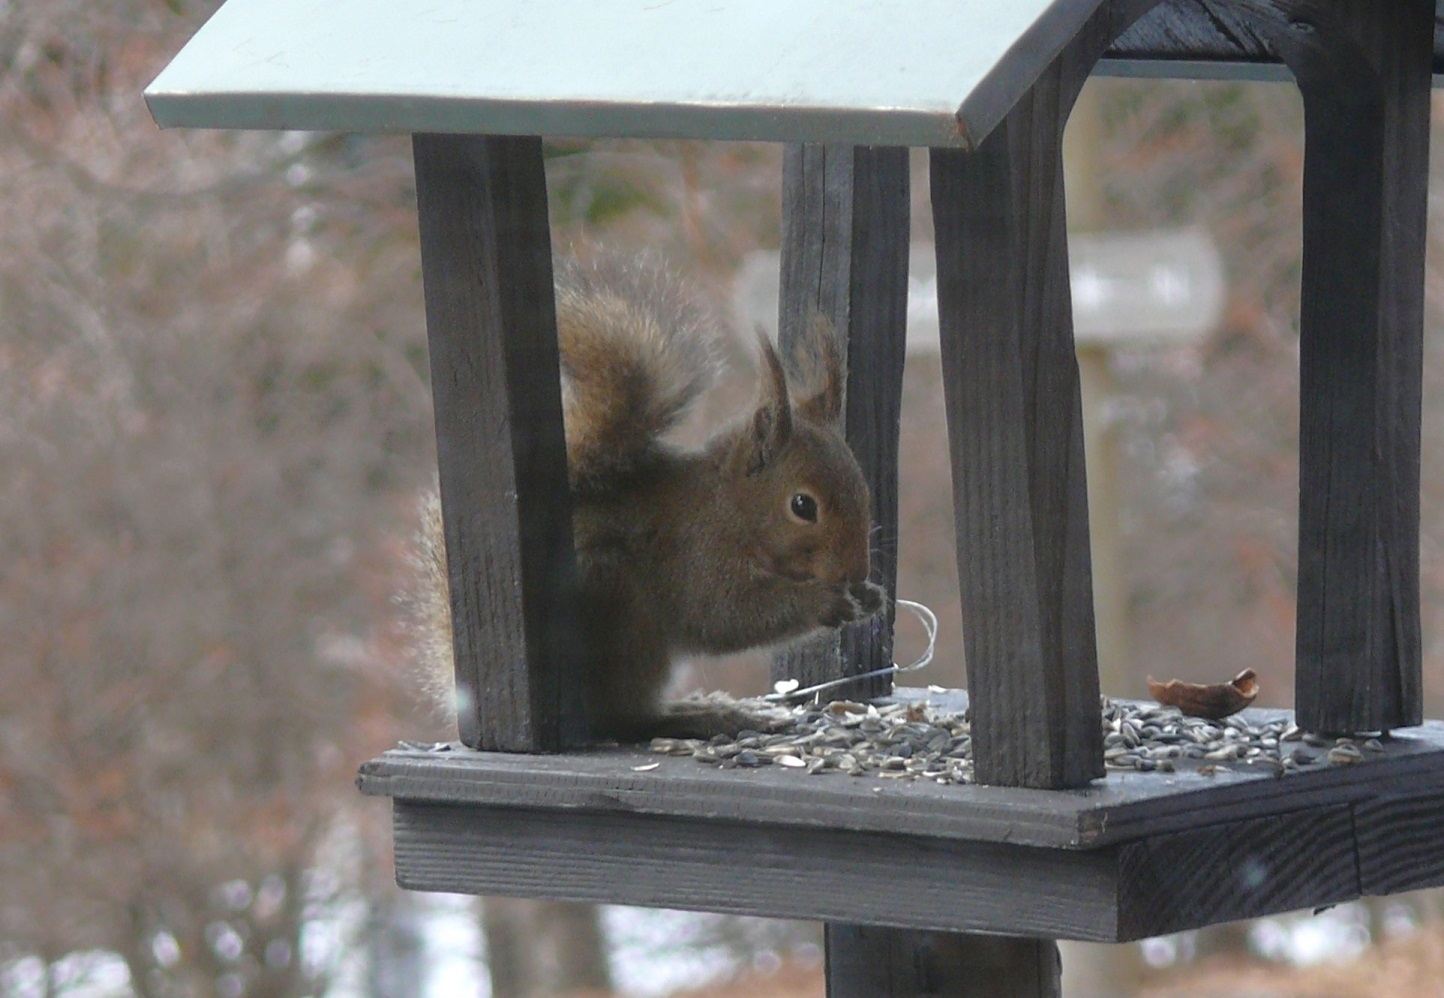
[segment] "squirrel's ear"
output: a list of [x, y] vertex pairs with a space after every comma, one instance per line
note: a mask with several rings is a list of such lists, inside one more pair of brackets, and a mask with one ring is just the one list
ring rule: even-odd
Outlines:
[[758, 339], [761, 358], [760, 387], [760, 398], [743, 438], [739, 443], [739, 452], [746, 475], [756, 473], [768, 465], [790, 438], [792, 433], [792, 411], [787, 383], [783, 365], [768, 335], [759, 328]]
[[798, 414], [807, 419], [829, 425], [839, 425], [842, 417], [846, 375], [837, 335], [829, 321], [820, 314], [813, 317], [804, 341], [799, 341], [794, 350], [794, 357], [804, 373], [807, 386], [806, 392], [797, 403]]

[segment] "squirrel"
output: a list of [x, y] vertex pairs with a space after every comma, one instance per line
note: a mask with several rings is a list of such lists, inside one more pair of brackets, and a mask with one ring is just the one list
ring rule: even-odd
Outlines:
[[[873, 616], [885, 606], [883, 588], [869, 580], [871, 520], [869, 488], [840, 428], [846, 372], [831, 324], [817, 317], [785, 364], [765, 332], [759, 331], [760, 375], [756, 404], [694, 449], [667, 440], [716, 376], [715, 334], [704, 313], [678, 282], [655, 264], [639, 261], [586, 265], [566, 260], [556, 267], [556, 309], [564, 420], [583, 633], [590, 643], [585, 698], [590, 740], [636, 741], [658, 736], [699, 737], [776, 726], [732, 702], [712, 697], [663, 702], [662, 693], [677, 657], [695, 653], [723, 654], [772, 645]], [[425, 502], [419, 575], [410, 601], [420, 628], [419, 654], [436, 687], [449, 688], [452, 668], [450, 606], [438, 500]]]

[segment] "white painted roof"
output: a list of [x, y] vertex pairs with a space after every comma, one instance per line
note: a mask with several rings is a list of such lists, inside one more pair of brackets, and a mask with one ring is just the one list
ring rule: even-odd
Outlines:
[[145, 92], [154, 117], [164, 126], [362, 131], [669, 137], [970, 146], [987, 134], [1099, 5], [1102, 0], [228, 0]]

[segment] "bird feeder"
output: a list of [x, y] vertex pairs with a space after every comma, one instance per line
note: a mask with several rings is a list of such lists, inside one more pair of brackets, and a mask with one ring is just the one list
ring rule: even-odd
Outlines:
[[[1444, 883], [1444, 724], [1422, 721], [1418, 553], [1421, 351], [1429, 114], [1437, 14], [1425, 0], [456, 0], [228, 0], [146, 92], [154, 116], [164, 126], [412, 133], [446, 543], [450, 566], [462, 744], [436, 751], [398, 749], [361, 767], [361, 791], [393, 800], [397, 879], [409, 888], [663, 906], [828, 921], [829, 995], [1057, 995], [1057, 938], [1116, 941]], [[847, 335], [847, 431], [872, 486], [882, 538], [896, 536], [898, 423], [906, 318], [909, 146], [929, 149], [940, 333], [953, 476], [976, 785], [807, 777], [773, 768], [712, 770], [627, 747], [582, 749], [568, 628], [572, 552], [542, 136], [636, 136], [785, 143], [781, 329], [785, 340], [819, 311]], [[1324, 735], [1389, 734], [1362, 762], [1277, 775], [1244, 767], [1152, 773], [1104, 771], [1079, 391], [1070, 300], [1061, 136], [1075, 97], [1091, 72], [1295, 79], [1305, 106], [1296, 725]], [[834, 650], [807, 658], [803, 679], [855, 676], [890, 661], [886, 620], [849, 630]], [[877, 580], [893, 589], [896, 555], [884, 551]]]

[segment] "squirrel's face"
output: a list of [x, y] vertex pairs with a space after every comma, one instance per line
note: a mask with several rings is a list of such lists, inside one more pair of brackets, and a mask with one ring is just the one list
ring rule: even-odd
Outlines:
[[746, 531], [756, 569], [815, 594], [818, 625], [835, 626], [879, 612], [884, 601], [881, 588], [869, 583], [871, 519], [870, 494], [860, 467], [840, 432], [841, 375], [834, 357], [820, 388], [793, 404], [782, 368], [769, 343], [762, 344], [767, 371], [762, 398], [750, 421], [736, 437], [730, 461], [731, 485], [736, 491], [735, 506], [750, 521]]
[[794, 427], [793, 437], [772, 465], [752, 477], [748, 507], [757, 512], [751, 529], [755, 540], [754, 557], [761, 569], [805, 587], [820, 589], [828, 598], [819, 624], [836, 625], [871, 615], [882, 607], [882, 591], [868, 583], [871, 558], [872, 510], [866, 483], [851, 450], [835, 431], [804, 425]]
[[840, 589], [865, 581], [870, 571], [870, 495], [853, 454], [837, 433], [803, 424], [795, 427], [791, 439], [767, 465], [736, 483], [740, 491], [739, 508], [749, 511], [755, 521], [751, 526], [762, 568], [795, 582], [817, 582]]

